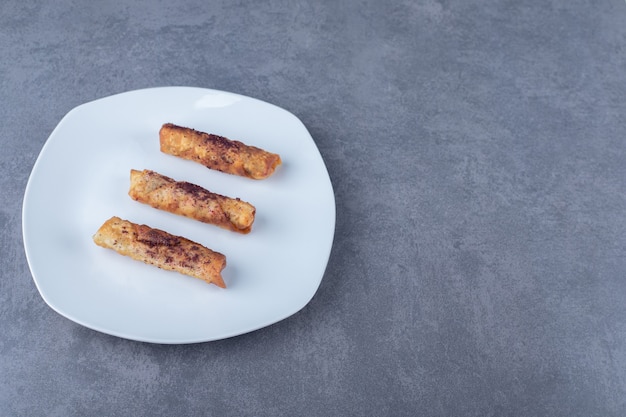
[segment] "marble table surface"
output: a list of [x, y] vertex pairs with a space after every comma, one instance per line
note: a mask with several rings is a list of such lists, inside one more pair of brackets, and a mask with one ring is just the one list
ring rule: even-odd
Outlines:
[[[555, 0], [294, 1], [111, 1], [100, 2], [7, 0], [0, 4], [0, 191], [0, 416], [626, 416], [626, 2], [620, 0], [594, 2]], [[122, 92], [158, 86], [194, 86], [228, 91], [268, 101], [293, 113], [305, 124], [320, 151], [332, 181], [336, 204], [335, 237], [326, 272], [314, 297], [302, 310], [284, 320], [254, 332], [212, 342], [178, 345], [135, 342], [90, 330], [54, 312], [39, 295], [27, 264], [22, 235], [22, 202], [28, 178], [42, 146], [63, 116], [80, 104]]]

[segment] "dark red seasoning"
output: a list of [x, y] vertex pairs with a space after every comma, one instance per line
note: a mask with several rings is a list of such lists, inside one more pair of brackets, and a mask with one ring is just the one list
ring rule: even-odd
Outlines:
[[218, 148], [226, 150], [239, 150], [246, 145], [241, 142], [229, 139], [225, 137], [217, 135], [194, 131], [203, 136], [204, 141], [206, 144], [210, 144]]
[[179, 245], [181, 239], [177, 237], [165, 232], [161, 231], [157, 229], [152, 229], [146, 230], [145, 228], [141, 228], [138, 232], [137, 236], [137, 240], [150, 246], [164, 246], [171, 247]]
[[210, 192], [203, 188], [195, 184], [187, 182], [176, 182], [176, 187], [183, 192], [192, 196], [197, 199], [206, 201], [207, 200], [215, 200], [218, 195], [214, 193]]

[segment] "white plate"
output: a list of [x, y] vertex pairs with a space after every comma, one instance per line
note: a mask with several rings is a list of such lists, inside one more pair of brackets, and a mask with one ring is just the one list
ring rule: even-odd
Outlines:
[[[50, 135], [35, 164], [26, 187], [23, 205], [23, 232], [26, 256], [37, 288], [50, 307], [62, 315], [91, 329], [129, 339], [158, 343], [190, 343], [216, 340], [252, 331], [277, 322], [297, 312], [309, 302], [319, 287], [330, 255], [335, 225], [335, 200], [329, 176], [317, 147], [303, 124], [292, 114], [271, 104], [228, 92], [186, 87], [164, 87], [127, 92], [84, 104], [69, 112]], [[95, 245], [91, 237], [104, 221], [114, 215], [191, 239], [226, 255], [228, 265], [222, 273], [228, 289], [221, 289], [197, 279], [144, 264]], [[193, 182], [217, 193], [240, 198], [257, 206], [257, 215], [250, 234], [242, 235], [161, 211], [134, 201], [127, 195], [131, 168], [154, 170], [178, 180]], [[159, 152], [158, 130], [166, 121], [239, 140], [281, 155], [283, 163], [270, 178], [257, 181], [210, 170], [199, 164]]]

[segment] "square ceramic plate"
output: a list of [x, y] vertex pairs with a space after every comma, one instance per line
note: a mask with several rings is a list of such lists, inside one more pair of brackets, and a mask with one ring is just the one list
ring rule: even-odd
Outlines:
[[[94, 330], [129, 339], [158, 343], [190, 343], [216, 340], [252, 331], [277, 322], [297, 312], [311, 300], [323, 277], [332, 246], [335, 223], [335, 200], [329, 176], [317, 147], [303, 124], [292, 114], [271, 104], [228, 92], [186, 87], [164, 87], [127, 92], [84, 104], [70, 111], [61, 121], [47, 140], [34, 166], [26, 188], [23, 205], [23, 232], [26, 255], [37, 288], [48, 305], [63, 316]], [[91, 237], [106, 219], [116, 216], [191, 239], [227, 256], [227, 267], [222, 273], [228, 289], [221, 289], [197, 279], [144, 264], [95, 245]], [[257, 212], [251, 233], [242, 235], [152, 208], [134, 201], [128, 195], [130, 169], [152, 169], [177, 180], [191, 182], [217, 193], [241, 199], [255, 205]], [[158, 133], [161, 125], [167, 122], [221, 135], [280, 154], [283, 163], [269, 179], [253, 180], [210, 170], [201, 165], [159, 152]]]

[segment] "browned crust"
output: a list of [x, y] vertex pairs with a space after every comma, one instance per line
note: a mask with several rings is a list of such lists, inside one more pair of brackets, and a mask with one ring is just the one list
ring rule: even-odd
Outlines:
[[131, 170], [129, 196], [137, 201], [165, 211], [194, 219], [202, 222], [216, 225], [225, 229], [245, 234], [250, 232], [255, 216], [255, 206], [236, 198], [232, 198], [211, 192], [195, 184], [187, 182], [180, 182], [151, 170]]
[[220, 136], [194, 130], [190, 128], [178, 126], [170, 123], [165, 123], [160, 130], [160, 148], [162, 152], [200, 163], [208, 168], [227, 173], [254, 179], [264, 179], [270, 176], [281, 163], [281, 157], [277, 154], [271, 153], [259, 148]]
[[221, 274], [226, 265], [226, 258], [223, 254], [214, 251], [183, 237], [172, 235], [167, 232], [144, 225], [140, 225], [114, 216], [105, 222], [98, 230], [93, 237], [94, 242], [101, 247], [112, 249], [120, 254], [145, 263], [165, 270], [174, 271], [197, 278], [216, 285], [222, 288], [226, 287]]

